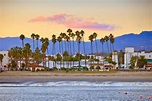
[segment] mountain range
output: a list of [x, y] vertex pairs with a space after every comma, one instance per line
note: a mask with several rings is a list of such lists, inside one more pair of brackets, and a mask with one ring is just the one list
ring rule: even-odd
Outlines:
[[[142, 31], [141, 33], [137, 34], [131, 33], [122, 35], [122, 36], [115, 37], [114, 48], [114, 49], [118, 51], [126, 49], [124, 48], [127, 47], [134, 47], [136, 51], [142, 50], [151, 51], [152, 49], [152, 31]], [[21, 41], [19, 37], [6, 37], [4, 38], [0, 38], [0, 50], [8, 50], [13, 47], [18, 46], [18, 47], [22, 47], [22, 45]], [[90, 54], [90, 42], [84, 42], [87, 55], [89, 52]], [[30, 43], [31, 47], [32, 50], [33, 48], [32, 49], [32, 44], [33, 40], [30, 38], [25, 38], [24, 43]], [[51, 55], [52, 51], [52, 42], [53, 41], [49, 40], [49, 52]], [[100, 40], [96, 40], [97, 42], [99, 52], [101, 52], [101, 46], [102, 46], [100, 42]], [[55, 46], [57, 47], [55, 48], [57, 53], [59, 52], [59, 43], [57, 42]], [[77, 46], [78, 46], [76, 41], [74, 42], [75, 50], [76, 52], [78, 48]], [[96, 52], [95, 42], [93, 42], [93, 51]], [[83, 44], [80, 45], [81, 49], [81, 53], [85, 52], [84, 51], [83, 48]], [[104, 47], [104, 51], [108, 52], [107, 51], [107, 47], [105, 42]], [[39, 48], [41, 48], [41, 43], [39, 40]], [[35, 42], [36, 44], [36, 41]]]

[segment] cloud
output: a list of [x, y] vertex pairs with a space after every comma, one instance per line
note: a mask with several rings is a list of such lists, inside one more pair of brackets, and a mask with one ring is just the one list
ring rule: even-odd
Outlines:
[[85, 20], [74, 16], [73, 15], [61, 14], [58, 14], [48, 17], [41, 16], [34, 18], [28, 21], [31, 22], [53, 22], [55, 23], [64, 25], [69, 28], [74, 28], [83, 29], [98, 30], [111, 31], [115, 30], [117, 27], [113, 25], [101, 23], [90, 21]]

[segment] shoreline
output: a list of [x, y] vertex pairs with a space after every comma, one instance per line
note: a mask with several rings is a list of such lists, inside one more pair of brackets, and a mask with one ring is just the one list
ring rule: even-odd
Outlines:
[[147, 71], [133, 72], [127, 72], [121, 71], [115, 72], [91, 73], [80, 73], [82, 72], [75, 73], [53, 72], [37, 72], [19, 71], [6, 71], [1, 73], [0, 74], [0, 83], [14, 83], [31, 82], [46, 82], [69, 81], [81, 81], [98, 82], [104, 82], [108, 81], [117, 82], [152, 82], [152, 71], [148, 72]]

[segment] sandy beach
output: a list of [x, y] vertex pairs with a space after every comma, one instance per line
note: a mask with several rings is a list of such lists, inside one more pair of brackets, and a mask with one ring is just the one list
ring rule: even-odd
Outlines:
[[60, 81], [84, 81], [101, 82], [108, 81], [125, 82], [152, 82], [152, 71], [145, 71], [131, 72], [123, 71], [111, 72], [107, 72], [89, 73], [84, 73], [78, 72], [74, 73], [54, 72], [38, 72], [20, 71], [6, 71], [1, 73], [0, 74], [0, 83], [18, 82], [26, 82], [30, 81], [37, 82], [43, 82]]

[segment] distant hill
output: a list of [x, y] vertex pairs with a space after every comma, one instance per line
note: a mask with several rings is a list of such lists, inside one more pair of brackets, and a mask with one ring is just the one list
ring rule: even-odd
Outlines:
[[[145, 50], [147, 51], [152, 50], [152, 31], [144, 31], [139, 34], [136, 34], [132, 33], [126, 34], [115, 38], [114, 46], [115, 50], [124, 50], [125, 47], [131, 46], [135, 48], [135, 50]], [[4, 38], [0, 38], [0, 50], [8, 50], [13, 47], [17, 46], [22, 47], [22, 44], [20, 39], [18, 38], [20, 37], [6, 37]], [[87, 53], [90, 53], [90, 42], [85, 42], [86, 50]], [[33, 49], [32, 46], [32, 39], [30, 38], [25, 38], [24, 44], [25, 43], [30, 43], [31, 45], [31, 49]], [[52, 53], [52, 43], [50, 39], [49, 43], [50, 42], [49, 48], [49, 52]], [[101, 44], [99, 40], [97, 40], [99, 51], [100, 53], [101, 51]], [[56, 44], [56, 49], [57, 53], [59, 51], [58, 42]], [[76, 52], [77, 50], [77, 42], [74, 43], [75, 47]], [[83, 46], [81, 43], [81, 51], [83, 54]], [[94, 51], [95, 53], [96, 46], [95, 48], [95, 43], [93, 43]], [[105, 50], [106, 51], [107, 51], [106, 44], [104, 44]], [[41, 47], [41, 43], [39, 40], [39, 48]], [[36, 41], [35, 42], [36, 44]]]

